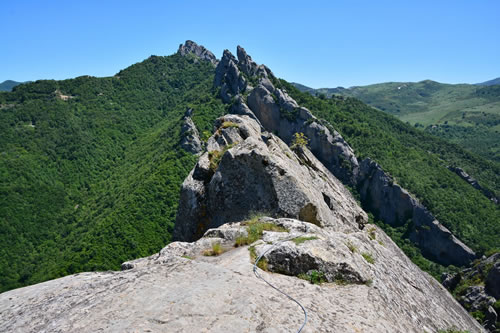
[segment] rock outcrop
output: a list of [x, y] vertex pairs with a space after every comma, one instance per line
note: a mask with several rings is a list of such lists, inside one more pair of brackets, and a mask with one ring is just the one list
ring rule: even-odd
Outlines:
[[182, 56], [193, 55], [200, 59], [204, 61], [208, 61], [214, 65], [217, 65], [218, 61], [214, 54], [208, 50], [204, 47], [188, 39], [184, 44], [180, 44], [177, 53]]
[[[193, 243], [175, 242], [168, 245], [156, 255], [124, 263], [122, 272], [81, 273], [0, 294], [0, 332], [263, 332], [295, 332], [305, 319], [301, 309], [277, 291], [272, 289], [254, 275], [251, 247], [232, 247], [237, 238], [247, 234], [248, 225], [234, 222], [206, 232], [204, 237]], [[303, 332], [435, 332], [452, 328], [474, 332], [483, 332], [481, 326], [432, 278], [418, 269], [383, 232], [374, 226], [347, 233], [335, 231], [297, 220], [263, 218], [258, 222], [269, 223], [288, 229], [288, 233], [264, 231], [261, 239], [252, 244], [258, 254], [284, 238], [292, 240], [282, 242], [266, 256], [269, 270], [280, 271], [291, 275], [279, 274], [259, 270], [259, 274], [276, 286], [294, 297], [307, 309], [308, 320]], [[292, 275], [299, 272], [321, 272], [322, 268], [335, 282], [316, 285]], [[227, 252], [215, 257], [202, 255], [212, 249], [215, 243]], [[373, 257], [373, 264], [365, 260], [366, 253]], [[371, 238], [370, 233], [376, 233], [376, 239]], [[298, 238], [309, 239], [301, 243]]]
[[226, 115], [216, 121], [216, 132], [207, 142], [207, 152], [201, 156], [196, 166], [185, 180], [181, 190], [181, 198], [174, 233], [175, 240], [191, 241], [201, 237], [207, 229], [217, 227], [225, 223], [244, 220], [253, 213], [264, 212], [273, 216], [297, 218], [320, 226], [333, 228], [337, 230], [354, 231], [367, 222], [367, 216], [359, 207], [350, 193], [310, 152], [307, 148], [293, 151], [278, 137], [262, 130], [260, 125], [254, 120], [246, 116]]
[[[272, 81], [276, 80], [271, 71], [265, 65], [257, 65], [247, 54], [243, 48], [238, 47], [238, 60], [226, 49], [216, 71], [214, 85], [221, 88], [221, 97], [224, 102], [233, 102], [233, 110], [240, 114], [239, 110], [252, 111], [265, 129], [270, 132], [275, 133], [289, 145], [295, 133], [302, 132], [310, 139], [309, 146], [311, 150], [322, 163], [343, 182], [351, 185], [355, 184], [358, 168], [358, 162], [351, 147], [345, 141], [339, 133], [325, 126], [305, 108], [301, 107], [283, 90], [275, 87]], [[248, 94], [246, 101], [241, 95]]]
[[340, 134], [333, 129], [331, 125], [314, 117], [309, 110], [301, 106], [282, 89], [275, 86], [279, 83], [269, 68], [255, 63], [242, 47], [237, 47], [238, 60], [226, 49], [216, 69], [214, 85], [220, 88], [221, 97], [224, 102], [232, 104], [231, 112], [248, 116], [257, 119], [265, 130], [275, 134], [288, 144], [292, 143], [295, 133], [304, 133], [309, 140], [308, 146], [317, 159], [344, 184], [360, 189], [362, 203], [378, 218], [391, 225], [400, 225], [411, 219], [413, 224], [409, 239], [418, 246], [426, 256], [444, 265], [451, 264], [461, 266], [469, 264], [475, 257], [475, 253], [458, 239], [446, 228], [437, 221], [432, 214], [407, 191], [393, 182], [391, 177], [378, 165], [369, 159], [363, 160], [360, 165], [353, 150]]
[[199, 132], [194, 123], [191, 117], [193, 112], [192, 108], [187, 110], [182, 120], [183, 124], [181, 130], [181, 147], [185, 150], [194, 154], [199, 154], [203, 149], [203, 145], [199, 135]]
[[459, 240], [433, 216], [429, 211], [404, 189], [394, 182], [393, 178], [384, 172], [378, 164], [367, 158], [361, 162], [358, 190], [365, 207], [373, 213], [375, 217], [395, 227], [401, 226], [407, 223], [411, 223], [409, 236], [410, 240], [418, 246], [426, 256], [444, 265], [465, 266], [475, 259], [475, 253]]
[[491, 191], [481, 186], [476, 179], [471, 176], [467, 173], [461, 168], [452, 166], [449, 166], [448, 169], [452, 171], [458, 175], [461, 178], [473, 187], [478, 190], [482, 193], [493, 202], [497, 204], [499, 203], [500, 199]]
[[455, 293], [459, 301], [465, 308], [474, 313], [481, 318], [483, 326], [492, 332], [496, 332], [496, 329], [500, 329], [497, 312], [499, 308], [497, 303], [500, 299], [500, 252], [485, 258], [475, 261], [472, 267], [464, 269], [457, 273], [444, 273], [441, 278], [443, 285], [449, 290]]
[[487, 275], [485, 283], [486, 291], [496, 299], [500, 299], [500, 260], [497, 260], [492, 267]]

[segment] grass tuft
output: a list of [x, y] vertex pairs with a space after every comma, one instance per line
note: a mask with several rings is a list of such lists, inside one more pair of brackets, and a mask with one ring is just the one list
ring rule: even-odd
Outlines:
[[323, 283], [327, 282], [327, 280], [324, 273], [320, 271], [312, 270], [307, 273], [302, 273], [297, 276], [299, 278], [308, 281], [312, 284], [316, 284], [319, 285]]
[[224, 129], [227, 128], [239, 128], [239, 125], [236, 123], [229, 121], [224, 121], [221, 127]]
[[291, 240], [297, 245], [298, 245], [310, 240], [314, 240], [319, 238], [315, 236], [306, 237], [304, 236], [301, 236], [293, 239]]
[[366, 261], [371, 264], [374, 264], [375, 263], [375, 259], [373, 257], [370, 253], [365, 252], [361, 254]]
[[376, 228], [374, 227], [372, 227], [368, 229], [368, 235], [371, 240], [375, 240], [376, 238]]
[[356, 253], [357, 249], [357, 248], [351, 241], [347, 241], [346, 245], [352, 253]]
[[236, 238], [234, 246], [237, 247], [252, 244], [263, 236], [263, 231], [288, 232], [287, 229], [268, 222], [259, 222], [259, 216], [254, 216], [250, 220], [241, 224], [247, 226], [247, 236], [241, 236]]
[[217, 256], [225, 252], [220, 243], [221, 242], [216, 242], [212, 244], [212, 248], [204, 251], [203, 254], [205, 256]]

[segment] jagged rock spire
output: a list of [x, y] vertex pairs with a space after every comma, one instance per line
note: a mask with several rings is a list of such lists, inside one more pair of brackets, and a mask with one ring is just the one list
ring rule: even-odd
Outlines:
[[207, 49], [203, 46], [198, 44], [191, 40], [187, 40], [184, 44], [180, 44], [179, 48], [177, 53], [183, 56], [190, 54], [192, 54], [203, 60], [207, 61], [217, 66], [218, 61], [214, 54]]
[[[318, 119], [306, 108], [302, 107], [282, 88], [269, 69], [263, 65], [257, 65], [242, 47], [238, 46], [237, 51], [238, 60], [226, 49], [223, 57], [216, 70], [215, 86], [221, 88], [221, 97], [225, 103], [232, 103], [231, 112], [248, 115], [252, 118], [257, 118], [265, 130], [276, 134], [288, 144], [292, 142], [295, 133], [304, 133], [309, 139], [309, 147], [312, 153], [340, 180], [345, 184], [360, 189], [362, 200], [376, 217], [392, 225], [395, 220], [404, 223], [411, 218], [418, 229], [414, 230], [410, 239], [419, 246], [424, 254], [443, 264], [465, 265], [475, 258], [474, 252], [455, 237], [433, 217], [434, 216], [405, 190], [389, 181], [390, 176], [379, 167], [372, 169], [369, 158], [364, 161], [365, 172], [360, 173], [360, 164], [352, 148], [331, 125]], [[381, 177], [370, 177], [376, 168]]]
[[183, 118], [183, 124], [181, 130], [181, 147], [185, 150], [194, 154], [199, 154], [203, 149], [203, 145], [199, 135], [199, 132], [196, 127], [191, 117], [193, 112], [193, 109], [188, 108]]

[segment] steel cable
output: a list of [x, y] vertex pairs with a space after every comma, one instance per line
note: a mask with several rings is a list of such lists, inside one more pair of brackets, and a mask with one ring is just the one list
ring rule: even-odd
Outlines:
[[254, 264], [253, 270], [256, 277], [262, 280], [271, 287], [277, 291], [284, 295], [292, 301], [299, 305], [302, 310], [304, 314], [304, 321], [302, 325], [296, 333], [300, 333], [305, 326], [307, 322], [307, 312], [304, 306], [299, 302], [295, 299], [266, 280], [257, 272], [257, 265], [263, 256], [279, 244], [283, 242], [290, 240], [294, 238], [288, 238], [276, 242], [268, 249], [259, 256], [256, 260]]

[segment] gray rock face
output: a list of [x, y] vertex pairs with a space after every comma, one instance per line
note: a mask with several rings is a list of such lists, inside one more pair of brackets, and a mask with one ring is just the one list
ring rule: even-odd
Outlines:
[[498, 258], [496, 262], [490, 270], [487, 276], [485, 283], [486, 290], [489, 294], [497, 299], [500, 299], [500, 258]]
[[[475, 261], [473, 266], [454, 274], [450, 274], [444, 273], [442, 277], [443, 285], [451, 291], [458, 293], [460, 302], [468, 309], [472, 312], [478, 311], [483, 314], [483, 326], [491, 332], [496, 332], [495, 325], [500, 328], [500, 322], [496, 323], [498, 317], [492, 305], [499, 299], [498, 289], [500, 281], [500, 253], [496, 253], [487, 258]], [[464, 285], [469, 287], [465, 290], [461, 289]]]
[[297, 103], [283, 91], [274, 87], [268, 79], [261, 79], [259, 85], [251, 91], [248, 96], [247, 103], [249, 107], [259, 120], [266, 130], [276, 133], [286, 142], [290, 144], [295, 133], [304, 133], [310, 141], [308, 145], [311, 150], [320, 161], [338, 178], [343, 182], [350, 185], [355, 184], [355, 180], [358, 172], [358, 162], [351, 147], [345, 141], [337, 131], [331, 132], [327, 127], [323, 125], [305, 108], [299, 107]]
[[[247, 115], [250, 109], [266, 130], [276, 134], [289, 145], [295, 133], [302, 132], [310, 139], [309, 146], [311, 150], [322, 163], [343, 182], [351, 185], [355, 184], [356, 177], [358, 170], [358, 162], [353, 151], [338, 132], [330, 130], [319, 122], [306, 108], [301, 107], [284, 91], [274, 86], [270, 79], [274, 77], [270, 70], [262, 65], [257, 65], [247, 54], [244, 49], [238, 46], [237, 52], [238, 60], [227, 50], [225, 50], [221, 61], [217, 67], [214, 85], [221, 88], [221, 98], [227, 103], [232, 102], [234, 97], [237, 101], [233, 105], [233, 112], [240, 114], [243, 110]], [[240, 70], [248, 77], [253, 77], [259, 84], [254, 88], [249, 86], [245, 76], [240, 74]], [[238, 94], [249, 93], [247, 102]]]
[[[403, 225], [411, 218], [415, 224], [409, 239], [420, 247], [426, 256], [444, 265], [451, 264], [461, 266], [469, 264], [475, 257], [474, 252], [454, 236], [443, 226], [414, 198], [404, 189], [393, 183], [392, 178], [370, 159], [366, 159], [360, 167], [353, 150], [337, 131], [326, 123], [319, 121], [305, 108], [301, 107], [284, 91], [275, 87], [272, 81], [274, 77], [270, 70], [263, 66], [258, 66], [244, 50], [238, 46], [237, 51], [238, 60], [226, 49], [223, 57], [216, 70], [214, 85], [221, 88], [221, 96], [224, 102], [232, 103], [231, 112], [238, 114], [244, 114], [258, 119], [260, 124], [268, 131], [276, 134], [289, 145], [292, 141], [295, 133], [304, 133], [309, 140], [308, 146], [313, 154], [343, 183], [360, 189], [362, 203], [380, 219], [393, 226]], [[255, 89], [248, 84], [246, 78], [258, 83]], [[248, 95], [245, 102], [244, 94]]]
[[482, 308], [487, 308], [495, 303], [495, 299], [487, 294], [485, 291], [484, 286], [472, 286], [467, 289], [464, 296], [461, 297], [460, 302], [465, 306], [471, 310], [469, 311], [478, 311], [484, 309]]
[[498, 316], [496, 312], [492, 306], [489, 306], [486, 312], [484, 323], [484, 327], [488, 330], [492, 332], [496, 329], [496, 324], [498, 317]]
[[184, 44], [180, 44], [179, 48], [177, 53], [183, 56], [189, 55], [190, 54], [194, 55], [202, 60], [207, 61], [213, 64], [213, 65], [217, 65], [218, 62], [214, 54], [202, 46], [197, 44], [191, 40], [187, 40]]
[[357, 230], [359, 225], [367, 222], [367, 217], [352, 196], [332, 174], [306, 149], [294, 153], [278, 136], [262, 131], [260, 125], [254, 120], [246, 116], [228, 115], [218, 119], [216, 125], [217, 131], [207, 142], [208, 152], [202, 155], [198, 163], [184, 182], [181, 191], [181, 198], [174, 231], [174, 239], [188, 241], [194, 240], [202, 236], [207, 229], [217, 227], [225, 223], [243, 220], [256, 212], [265, 212], [273, 216], [298, 218], [317, 225], [342, 230]]
[[199, 154], [203, 149], [203, 145], [201, 140], [199, 136], [199, 133], [194, 123], [191, 118], [193, 110], [192, 109], [188, 109], [185, 114], [182, 120], [183, 124], [181, 130], [181, 147], [185, 150], [194, 154]]
[[462, 169], [458, 167], [449, 166], [448, 169], [456, 173], [458, 176], [471, 185], [471, 186], [480, 191], [488, 198], [495, 203], [498, 204], [500, 200], [499, 199], [494, 193], [489, 190], [484, 188], [479, 184], [477, 180], [472, 177]]
[[439, 223], [431, 213], [404, 189], [394, 182], [391, 176], [385, 173], [379, 165], [370, 159], [366, 159], [361, 162], [358, 184], [358, 188], [363, 204], [378, 218], [393, 226], [401, 226], [411, 219], [413, 223], [409, 237], [422, 251], [424, 255], [431, 258], [444, 265], [465, 266], [475, 259], [475, 254], [472, 250], [451, 234], [449, 230]]
[[441, 277], [441, 282], [444, 287], [449, 290], [454, 290], [457, 286], [458, 284], [461, 280], [461, 274], [455, 274], [443, 273]]
[[[174, 242], [165, 247], [158, 254], [126, 263], [122, 272], [81, 273], [0, 294], [0, 332], [257, 332], [293, 332], [299, 328], [304, 319], [301, 308], [254, 276], [249, 247], [232, 247], [236, 237], [246, 234], [247, 227], [238, 222], [207, 231], [203, 238], [193, 243]], [[480, 325], [432, 278], [418, 269], [383, 232], [375, 227], [376, 239], [372, 240], [365, 229], [345, 233], [290, 219], [264, 219], [268, 222], [288, 228], [289, 232], [264, 232], [263, 238], [253, 245], [258, 253], [283, 238], [318, 237], [299, 244], [289, 241], [285, 242], [269, 255], [269, 267], [279, 264], [273, 257], [295, 258], [293, 253], [308, 255], [311, 260], [324, 264], [314, 268], [336, 270], [337, 282], [315, 285], [296, 277], [258, 270], [263, 277], [298, 300], [308, 310], [308, 321], [303, 332], [435, 332], [452, 328], [474, 332], [484, 332]], [[210, 257], [202, 255], [218, 242], [227, 251], [220, 256]], [[343, 273], [346, 277], [354, 275], [371, 283], [340, 281]], [[375, 260], [372, 265], [363, 258], [362, 253], [370, 253]], [[353, 253], [346, 243], [356, 247]], [[288, 265], [291, 271], [299, 271], [292, 265]]]
[[221, 60], [217, 66], [214, 81], [214, 85], [217, 87], [221, 87], [221, 97], [224, 102], [229, 103], [232, 99], [240, 93], [244, 93], [247, 87], [247, 82], [244, 76], [240, 75], [239, 69], [237, 65], [238, 61], [228, 50], [224, 50], [223, 56]]

